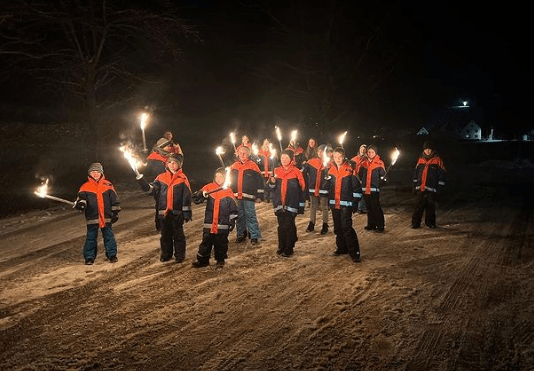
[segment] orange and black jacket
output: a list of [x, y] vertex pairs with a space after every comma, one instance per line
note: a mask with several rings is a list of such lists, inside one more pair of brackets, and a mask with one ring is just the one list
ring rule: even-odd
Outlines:
[[149, 195], [155, 195], [158, 215], [161, 220], [171, 213], [175, 215], [183, 215], [185, 219], [191, 219], [191, 191], [189, 182], [187, 177], [180, 168], [174, 175], [168, 169], [163, 173], [159, 174], [153, 182], [149, 183], [142, 177], [139, 181], [142, 189]]
[[77, 203], [85, 203], [85, 217], [88, 224], [98, 224], [100, 228], [105, 227], [107, 223], [111, 223], [111, 218], [121, 210], [117, 194], [111, 182], [105, 179], [104, 175], [97, 181], [90, 176], [88, 177], [88, 181], [81, 186], [78, 193]]
[[357, 176], [354, 175], [353, 169], [347, 161], [338, 167], [335, 163], [329, 168], [326, 185], [329, 192], [329, 205], [331, 209], [351, 208], [355, 207], [362, 196], [360, 182]]
[[220, 190], [214, 192], [208, 195], [204, 221], [204, 231], [214, 234], [218, 234], [229, 233], [230, 227], [234, 225], [238, 214], [237, 204], [233, 193], [230, 188], [225, 189], [221, 189], [217, 183], [213, 182], [201, 188], [200, 192], [208, 192], [220, 189]]
[[245, 162], [237, 161], [231, 166], [230, 176], [231, 182], [231, 187], [237, 200], [249, 200], [254, 201], [258, 198], [263, 199], [264, 193], [264, 182], [263, 177], [259, 168], [255, 162], [249, 159]]
[[385, 176], [385, 167], [383, 162], [377, 154], [372, 160], [367, 159], [362, 162], [358, 174], [361, 181], [363, 194], [369, 195], [373, 192], [380, 192], [380, 183], [381, 179]]
[[320, 158], [316, 157], [311, 159], [303, 165], [302, 170], [305, 177], [306, 184], [306, 188], [310, 195], [317, 196], [322, 196], [327, 197], [329, 192], [325, 184], [325, 176], [328, 171], [328, 168], [331, 166], [330, 161], [326, 167], [323, 166], [323, 162]]
[[272, 196], [273, 205], [275, 214], [283, 211], [287, 211], [296, 214], [303, 214], [304, 212], [306, 189], [305, 181], [301, 171], [293, 165], [290, 165], [286, 170], [281, 166], [276, 168], [274, 171], [274, 175], [276, 182], [273, 184], [268, 181], [268, 186], [273, 189]]
[[360, 174], [359, 173], [359, 171], [363, 162], [366, 158], [364, 154], [364, 156], [361, 156], [358, 154], [351, 159], [350, 162], [354, 169], [356, 175]]
[[427, 191], [432, 192], [437, 192], [439, 186], [443, 186], [445, 183], [446, 171], [442, 159], [434, 153], [429, 157], [424, 155], [424, 152], [419, 159], [416, 165], [413, 178], [413, 182], [416, 190], [423, 192]]

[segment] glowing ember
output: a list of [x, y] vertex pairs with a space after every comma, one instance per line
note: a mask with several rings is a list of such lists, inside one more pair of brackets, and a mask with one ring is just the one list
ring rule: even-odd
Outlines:
[[47, 194], [48, 186], [49, 179], [47, 178], [45, 182], [40, 186], [37, 189], [34, 193], [38, 196], [42, 198], [45, 198]]
[[277, 126], [275, 126], [276, 133], [278, 141], [279, 140], [280, 141], [282, 140], [282, 136], [280, 128]]
[[276, 148], [275, 150], [270, 142], [269, 145], [270, 158], [273, 159], [275, 158], [277, 153]]
[[220, 156], [221, 155], [225, 153], [225, 151], [222, 146], [220, 146], [216, 148], [216, 155]]
[[255, 142], [254, 144], [253, 142], [252, 147], [253, 154], [257, 156], [259, 152], [259, 149], [257, 144]]

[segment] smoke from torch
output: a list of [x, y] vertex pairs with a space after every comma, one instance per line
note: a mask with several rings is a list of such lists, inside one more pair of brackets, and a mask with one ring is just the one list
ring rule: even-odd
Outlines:
[[225, 152], [225, 151], [222, 146], [220, 146], [216, 148], [216, 154], [219, 158], [221, 162], [223, 169], [225, 166], [222, 156]]
[[344, 133], [339, 136], [338, 141], [341, 147], [344, 148], [343, 145], [344, 139], [345, 141], [345, 136], [347, 135], [348, 131], [345, 131]]

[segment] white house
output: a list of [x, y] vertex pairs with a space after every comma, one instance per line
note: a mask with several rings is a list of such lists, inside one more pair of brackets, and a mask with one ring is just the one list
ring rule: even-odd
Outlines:
[[460, 137], [463, 139], [481, 140], [481, 127], [473, 120], [471, 120], [465, 127], [460, 130]]

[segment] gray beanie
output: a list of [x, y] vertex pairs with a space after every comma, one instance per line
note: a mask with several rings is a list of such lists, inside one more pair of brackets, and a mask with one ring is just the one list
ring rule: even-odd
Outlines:
[[91, 163], [88, 169], [88, 174], [89, 174], [93, 171], [97, 171], [102, 174], [104, 173], [103, 171], [103, 167], [101, 163], [95, 162], [97, 163]]
[[164, 138], [160, 138], [157, 142], [156, 145], [157, 147], [162, 148], [163, 148], [171, 144], [172, 141], [168, 139]]

